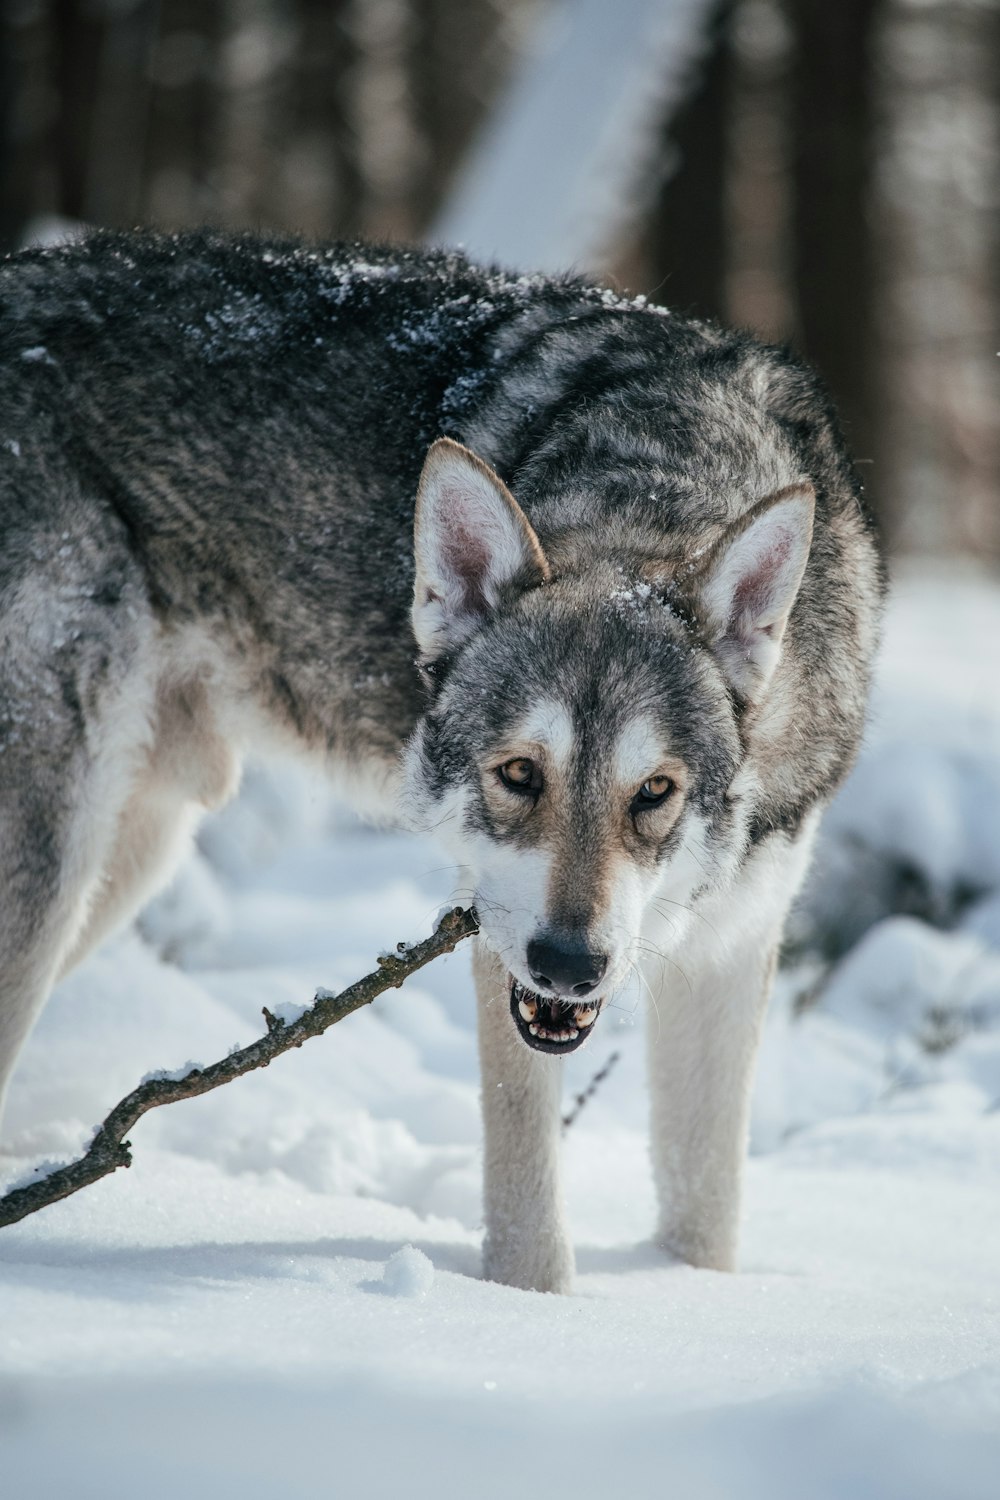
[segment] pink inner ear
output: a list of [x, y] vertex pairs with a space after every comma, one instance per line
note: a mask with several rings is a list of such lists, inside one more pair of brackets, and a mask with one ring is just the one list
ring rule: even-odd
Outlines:
[[485, 597], [483, 585], [489, 566], [489, 553], [482, 539], [467, 528], [453, 522], [443, 548], [443, 560], [451, 573], [463, 582], [465, 607], [472, 611], [481, 612], [486, 610], [488, 602]]
[[755, 559], [755, 565], [752, 570], [741, 578], [733, 594], [731, 619], [755, 622], [768, 613], [774, 603], [774, 585], [791, 553], [793, 545], [793, 538], [788, 531], [779, 531], [767, 549]]

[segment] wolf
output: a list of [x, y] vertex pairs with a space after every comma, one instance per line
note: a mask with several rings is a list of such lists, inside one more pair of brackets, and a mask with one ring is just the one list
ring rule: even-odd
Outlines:
[[750, 1079], [785, 916], [805, 871], [818, 818], [858, 749], [878, 622], [882, 572], [854, 470], [819, 380], [786, 352], [577, 278], [516, 274], [445, 251], [225, 235], [97, 232], [70, 246], [19, 253], [0, 273], [0, 1086], [53, 984], [167, 880], [201, 815], [233, 795], [246, 753], [295, 750], [347, 783], [360, 804], [435, 833], [453, 854], [482, 923], [475, 956], [484, 1118], [484, 1275], [524, 1289], [568, 1291], [574, 1262], [559, 1186], [559, 1060], [593, 1034], [603, 1009], [638, 966], [651, 996], [652, 1157], [660, 1204], [656, 1242], [697, 1267], [735, 1268]]

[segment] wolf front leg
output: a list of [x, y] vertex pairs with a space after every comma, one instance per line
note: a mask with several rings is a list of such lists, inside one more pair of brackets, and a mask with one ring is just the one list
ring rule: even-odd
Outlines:
[[48, 757], [41, 730], [3, 745], [4, 684], [0, 680], [0, 746], [5, 776], [0, 785], [0, 1125], [9, 1081], [19, 1053], [60, 972], [85, 919], [99, 877], [103, 827], [90, 808], [104, 809], [112, 800], [113, 790], [101, 777], [85, 745], [51, 733], [57, 751]]
[[490, 1280], [542, 1292], [568, 1292], [572, 1287], [574, 1262], [559, 1180], [561, 1062], [531, 1050], [518, 1035], [509, 1012], [509, 976], [481, 938], [475, 941], [474, 970], [478, 1000], [484, 1134], [484, 1275]]
[[[749, 859], [737, 883], [711, 904], [700, 907], [680, 948], [674, 944], [669, 916], [657, 916], [644, 930], [648, 945], [645, 972], [655, 1004], [650, 1005], [649, 1063], [651, 1092], [652, 1158], [659, 1203], [658, 1243], [694, 1266], [730, 1271], [737, 1269], [742, 1179], [747, 1146], [754, 1067], [784, 921], [808, 862], [811, 831], [793, 843], [779, 834]], [[656, 956], [656, 950], [669, 956], [669, 962]]]
[[652, 1158], [659, 1203], [658, 1244], [695, 1266], [731, 1271], [737, 1269], [742, 1172], [747, 1143], [750, 1099], [754, 1064], [773, 966], [772, 953], [744, 950], [725, 959], [691, 964], [691, 947], [686, 947], [675, 971], [670, 969], [659, 986], [649, 977], [657, 1005], [651, 1014], [650, 1055]]

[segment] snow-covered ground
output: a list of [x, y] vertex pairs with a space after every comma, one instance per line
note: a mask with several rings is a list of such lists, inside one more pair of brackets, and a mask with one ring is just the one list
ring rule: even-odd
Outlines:
[[[995, 1500], [1000, 1490], [1000, 591], [973, 578], [904, 579], [890, 615], [868, 751], [829, 819], [815, 879], [795, 923], [767, 1034], [758, 1083], [741, 1276], [672, 1265], [648, 1246], [653, 1196], [645, 1142], [641, 1000], [625, 999], [569, 1068], [568, 1097], [617, 1050], [621, 1059], [567, 1134], [565, 1151], [581, 1275], [575, 1297], [545, 1297], [480, 1282], [477, 1082], [468, 947], [260, 1075], [149, 1116], [133, 1131], [134, 1167], [0, 1233], [0, 1489], [5, 1497], [233, 1496], [534, 1495], [841, 1500]], [[12, 1092], [2, 1176], [19, 1177], [41, 1158], [66, 1159], [117, 1099], [150, 1069], [213, 1060], [261, 1030], [260, 1012], [355, 978], [395, 939], [423, 935], [451, 887], [433, 846], [356, 826], [314, 782], [252, 775], [242, 798], [210, 825], [175, 888], [59, 989], [27, 1049]]]

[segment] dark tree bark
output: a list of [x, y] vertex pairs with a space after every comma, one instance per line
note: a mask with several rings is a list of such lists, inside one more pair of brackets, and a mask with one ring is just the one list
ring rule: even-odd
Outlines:
[[794, 34], [791, 128], [793, 208], [793, 276], [801, 350], [826, 379], [841, 413], [848, 441], [859, 462], [870, 505], [879, 492], [877, 461], [886, 406], [879, 394], [872, 213], [873, 144], [876, 98], [872, 59], [881, 0], [785, 0], [786, 12]]
[[314, 155], [316, 178], [324, 177], [326, 184], [320, 201], [300, 207], [295, 215], [296, 226], [315, 234], [351, 237], [359, 233], [362, 224], [365, 187], [359, 157], [357, 129], [352, 118], [350, 76], [357, 63], [357, 48], [351, 28], [351, 0], [293, 0], [299, 39], [289, 76], [289, 140]]
[[150, 71], [159, 18], [159, 0], [135, 0], [125, 9], [112, 12], [101, 38], [93, 111], [89, 166], [82, 216], [87, 222], [125, 227], [135, 225], [141, 212], [149, 115]]
[[0, 250], [6, 252], [17, 248], [33, 215], [54, 210], [52, 173], [46, 173], [50, 100], [48, 93], [49, 29], [40, 11], [0, 5], [0, 153], [2, 157], [2, 191], [0, 195]]
[[680, 311], [720, 319], [725, 317], [727, 150], [733, 70], [730, 30], [735, 0], [723, 0], [716, 7], [708, 26], [705, 57], [685, 103], [662, 129], [664, 179], [651, 212], [634, 267], [622, 271], [630, 285], [643, 284], [643, 290], [655, 292], [657, 299]]
[[510, 46], [504, 23], [503, 4], [495, 0], [412, 0], [413, 49], [410, 64], [417, 127], [425, 138], [426, 150], [412, 190], [412, 214], [416, 223], [425, 227], [438, 214], [464, 153], [488, 109], [502, 89], [510, 70]]
[[153, 54], [143, 193], [142, 219], [174, 228], [209, 222], [216, 218], [212, 180], [216, 143], [219, 61], [224, 16], [222, 5], [206, 5], [203, 0], [161, 0], [159, 32]]
[[85, 214], [92, 160], [95, 105], [102, 44], [106, 27], [100, 13], [80, 0], [54, 0], [51, 7], [52, 81], [58, 105], [52, 116], [50, 152], [56, 179], [56, 212], [81, 221]]

